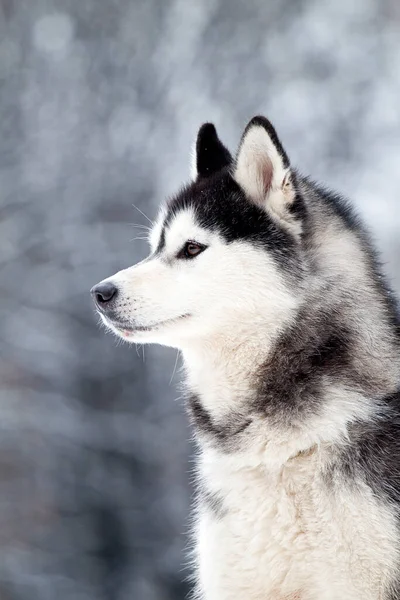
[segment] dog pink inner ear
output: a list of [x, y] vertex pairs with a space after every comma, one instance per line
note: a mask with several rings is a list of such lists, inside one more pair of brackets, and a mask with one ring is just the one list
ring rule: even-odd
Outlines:
[[250, 122], [244, 133], [239, 147], [234, 175], [235, 179], [251, 199], [255, 202], [264, 204], [271, 191], [281, 187], [289, 162], [271, 125], [265, 120], [257, 117]]
[[261, 179], [262, 189], [265, 195], [268, 192], [272, 184], [273, 174], [273, 166], [271, 160], [266, 156], [262, 156], [260, 161], [261, 163], [259, 166]]
[[273, 184], [274, 176], [274, 166], [270, 158], [262, 147], [260, 148], [255, 148], [253, 153], [248, 156], [247, 168], [241, 171], [242, 179], [242, 185], [254, 202], [261, 204], [264, 204], [270, 190]]

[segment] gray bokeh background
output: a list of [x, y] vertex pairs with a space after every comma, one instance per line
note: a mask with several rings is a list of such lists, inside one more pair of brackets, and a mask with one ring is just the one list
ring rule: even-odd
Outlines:
[[146, 226], [155, 215], [158, 203], [188, 178], [191, 144], [200, 123], [213, 120], [226, 143], [234, 150], [246, 121], [258, 112], [267, 115], [275, 124], [296, 166], [352, 197], [376, 239], [394, 286], [400, 291], [398, 191], [400, 187], [400, 6], [397, 0], [119, 0], [0, 0], [0, 596], [1, 600], [182, 600], [188, 590], [184, 556], [190, 498], [190, 435], [179, 394], [175, 352], [157, 347], [142, 349], [121, 345], [100, 329], [87, 292], [94, 283], [145, 256], [147, 248], [133, 222]]

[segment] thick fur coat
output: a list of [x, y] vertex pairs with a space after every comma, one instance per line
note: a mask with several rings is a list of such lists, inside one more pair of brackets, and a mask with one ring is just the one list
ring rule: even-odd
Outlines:
[[220, 141], [213, 125], [205, 123], [199, 131], [193, 165], [193, 181], [165, 204], [151, 233], [151, 255], [143, 262], [118, 273], [94, 287], [92, 293], [105, 325], [130, 342], [159, 343], [179, 348], [183, 353], [188, 391], [187, 404], [198, 442], [198, 496], [195, 509], [194, 556], [197, 598], [204, 600], [400, 600], [400, 381], [399, 322], [395, 301], [383, 278], [369, 239], [347, 202], [295, 171], [269, 120], [256, 116], [246, 127], [235, 159]]

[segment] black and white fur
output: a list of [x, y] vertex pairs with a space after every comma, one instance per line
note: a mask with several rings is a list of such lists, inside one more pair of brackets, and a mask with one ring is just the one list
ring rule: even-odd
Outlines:
[[196, 512], [194, 552], [198, 599], [205, 600], [392, 600], [400, 598], [400, 330], [395, 301], [383, 278], [369, 239], [347, 202], [294, 171], [270, 121], [255, 116], [246, 127], [235, 160], [219, 139], [213, 124], [204, 124], [199, 131], [194, 162], [194, 179], [163, 207], [151, 235], [152, 254], [144, 261], [101, 282], [92, 291], [105, 325], [130, 342], [169, 344], [182, 350], [187, 377], [188, 407], [199, 444], [198, 466], [199, 490]]

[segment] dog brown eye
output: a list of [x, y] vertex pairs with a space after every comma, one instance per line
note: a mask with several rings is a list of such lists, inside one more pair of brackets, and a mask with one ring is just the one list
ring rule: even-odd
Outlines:
[[186, 254], [189, 256], [194, 256], [201, 252], [201, 247], [198, 245], [194, 243], [189, 243], [187, 244], [186, 245]]
[[195, 257], [207, 248], [203, 245], [196, 242], [191, 241], [187, 241], [181, 251], [178, 254], [178, 258], [183, 258], [190, 259]]

